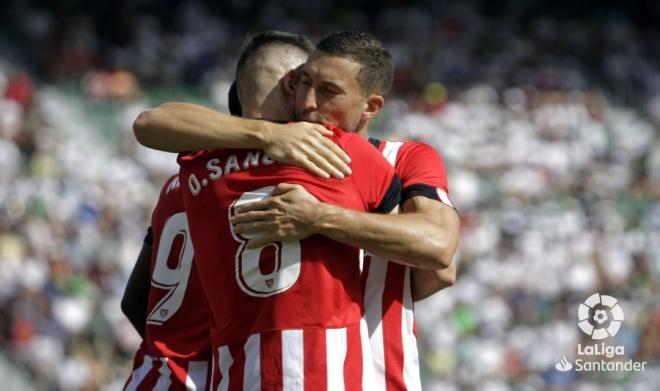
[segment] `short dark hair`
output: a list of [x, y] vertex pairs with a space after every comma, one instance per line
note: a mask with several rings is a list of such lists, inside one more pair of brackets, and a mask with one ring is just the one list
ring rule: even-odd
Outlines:
[[394, 73], [394, 65], [392, 57], [379, 40], [367, 33], [359, 31], [345, 30], [329, 33], [321, 39], [317, 45], [317, 49], [331, 55], [344, 57], [348, 57], [360, 64], [362, 67], [358, 75], [358, 81], [364, 93], [368, 95], [374, 93], [381, 95], [385, 95], [391, 89]]
[[238, 94], [236, 83], [237, 82], [233, 81], [228, 92], [228, 106], [230, 114], [234, 116], [238, 116], [238, 117], [242, 116], [242, 108]]
[[314, 51], [315, 46], [311, 40], [305, 36], [301, 34], [292, 33], [275, 30], [271, 30], [263, 32], [248, 35], [245, 41], [236, 66], [236, 80], [241, 72], [251, 59], [260, 49], [268, 46], [282, 44], [296, 47], [303, 51], [309, 55]]

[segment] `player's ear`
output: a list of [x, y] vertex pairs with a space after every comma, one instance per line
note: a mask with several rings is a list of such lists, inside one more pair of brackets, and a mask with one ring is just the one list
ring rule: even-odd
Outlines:
[[384, 97], [375, 94], [368, 97], [365, 103], [365, 109], [363, 112], [363, 116], [368, 119], [375, 117], [383, 106], [384, 104]]
[[283, 76], [281, 86], [283, 93], [287, 96], [292, 96], [294, 95], [297, 82], [298, 72], [297, 74], [297, 69], [292, 69]]

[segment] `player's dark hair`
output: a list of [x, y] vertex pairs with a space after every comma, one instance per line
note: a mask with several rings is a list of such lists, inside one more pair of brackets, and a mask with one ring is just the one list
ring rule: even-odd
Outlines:
[[321, 39], [317, 44], [317, 49], [331, 55], [347, 57], [363, 66], [358, 75], [358, 81], [363, 91], [366, 95], [373, 94], [385, 95], [391, 89], [394, 73], [394, 63], [391, 55], [385, 48], [381, 42], [371, 35], [365, 32], [348, 30], [343, 30], [328, 34]]
[[236, 82], [232, 82], [232, 83], [228, 92], [228, 105], [229, 111], [231, 115], [241, 117], [242, 115], [242, 109], [237, 89]]
[[236, 79], [238, 80], [242, 71], [252, 58], [260, 49], [273, 45], [288, 45], [296, 47], [309, 55], [316, 48], [311, 40], [305, 36], [301, 34], [292, 33], [274, 30], [267, 31], [248, 35], [244, 43], [236, 68]]

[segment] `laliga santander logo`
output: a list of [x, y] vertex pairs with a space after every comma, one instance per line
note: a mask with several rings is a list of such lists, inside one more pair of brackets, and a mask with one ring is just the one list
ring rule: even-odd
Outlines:
[[[564, 355], [555, 365], [556, 369], [563, 372], [573, 369], [578, 372], [601, 371], [615, 372], [628, 371], [644, 371], [647, 361], [640, 362], [625, 358], [625, 349], [623, 345], [612, 345], [601, 342], [597, 344], [578, 344], [576, 358], [573, 364]], [[616, 335], [621, 327], [624, 317], [623, 311], [615, 298], [611, 296], [594, 293], [585, 302], [579, 305], [578, 312], [579, 321], [577, 326], [594, 340], [602, 340]]]
[[590, 335], [593, 340], [600, 340], [615, 336], [621, 327], [621, 323], [624, 319], [624, 313], [614, 297], [595, 293], [582, 303], [578, 309], [579, 327], [585, 334]]

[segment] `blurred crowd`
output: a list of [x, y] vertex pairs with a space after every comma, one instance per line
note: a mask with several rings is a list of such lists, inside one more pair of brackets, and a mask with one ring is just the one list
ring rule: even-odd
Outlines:
[[[608, 106], [601, 95], [582, 92], [562, 93], [506, 89], [499, 93], [488, 85], [471, 88], [437, 113], [400, 112], [393, 116], [387, 128], [407, 130], [396, 135], [431, 141], [443, 154], [449, 167], [450, 190], [463, 220], [459, 260], [459, 276], [455, 286], [417, 305], [416, 311], [425, 366], [440, 389], [452, 389], [451, 384], [506, 391], [511, 381], [532, 391], [547, 386], [585, 385], [596, 379], [575, 379], [575, 373], [555, 371], [553, 365], [564, 355], [575, 360], [577, 344], [591, 341], [577, 329], [577, 306], [594, 292], [605, 292], [619, 298], [626, 315], [624, 326], [611, 343], [625, 346], [627, 357], [658, 362], [660, 355], [660, 303], [658, 292], [660, 273], [660, 191], [660, 144], [655, 125], [632, 110]], [[650, 389], [657, 386], [658, 366], [654, 372], [626, 379], [626, 389]]]
[[[396, 85], [373, 129], [375, 136], [424, 140], [438, 149], [446, 162], [451, 196], [461, 215], [462, 229], [456, 285], [416, 305], [424, 390], [656, 389], [660, 373], [660, 106], [660, 34], [618, 12], [594, 12], [596, 18], [575, 20], [531, 12], [518, 2], [506, 2], [508, 17], [495, 14], [481, 3], [451, 2], [445, 5], [408, 6], [384, 5], [373, 11], [364, 4], [358, 12], [332, 7], [331, 1], [314, 0], [306, 10], [307, 19], [297, 18], [291, 2], [257, 7], [256, 2], [232, 2], [225, 14], [210, 4], [173, 1], [153, 16], [148, 2], [138, 2], [143, 8], [87, 9], [63, 15], [60, 9], [15, 1], [8, 6], [0, 36], [0, 300], [0, 373], [18, 389], [29, 387], [54, 390], [119, 389], [128, 375], [133, 352], [140, 340], [118, 307], [129, 272], [138, 254], [160, 186], [177, 168], [173, 155], [146, 150], [135, 143], [130, 125], [140, 111], [161, 102], [153, 92], [168, 86], [192, 85], [207, 104], [226, 112], [226, 94], [245, 29], [277, 28], [307, 33], [314, 39], [343, 26], [367, 30], [383, 40], [396, 59]], [[619, 298], [626, 319], [613, 343], [625, 346], [626, 357], [651, 363], [643, 373], [581, 374], [557, 371], [553, 366], [563, 355], [574, 361], [577, 344], [590, 341], [577, 327], [577, 305], [596, 291]]]

